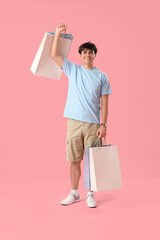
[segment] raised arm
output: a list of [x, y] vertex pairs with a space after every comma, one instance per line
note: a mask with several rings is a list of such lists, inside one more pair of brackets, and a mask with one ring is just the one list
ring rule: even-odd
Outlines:
[[66, 33], [66, 31], [67, 25], [62, 23], [63, 24], [58, 24], [55, 31], [55, 34], [52, 45], [51, 55], [55, 62], [62, 68], [64, 60], [63, 56], [60, 55], [58, 51], [58, 45], [60, 36], [63, 31]]

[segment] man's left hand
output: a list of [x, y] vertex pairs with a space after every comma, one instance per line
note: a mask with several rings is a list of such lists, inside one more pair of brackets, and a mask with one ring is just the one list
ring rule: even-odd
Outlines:
[[106, 136], [107, 131], [106, 127], [102, 126], [97, 130], [97, 134], [95, 134], [101, 138]]

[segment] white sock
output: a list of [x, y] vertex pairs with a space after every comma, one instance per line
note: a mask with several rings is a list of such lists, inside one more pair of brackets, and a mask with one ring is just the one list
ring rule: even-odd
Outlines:
[[93, 194], [94, 196], [94, 192], [92, 192], [88, 191], [87, 195]]
[[73, 193], [77, 196], [79, 196], [79, 194], [78, 189], [76, 190], [71, 190], [71, 193]]

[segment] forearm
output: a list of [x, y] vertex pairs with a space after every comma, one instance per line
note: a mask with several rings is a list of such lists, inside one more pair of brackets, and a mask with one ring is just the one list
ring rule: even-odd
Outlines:
[[52, 45], [51, 56], [54, 57], [58, 56], [59, 54], [58, 50], [58, 46], [60, 35], [61, 34], [55, 34]]
[[101, 123], [107, 123], [108, 111], [108, 104], [107, 103], [103, 103], [102, 105], [101, 103]]

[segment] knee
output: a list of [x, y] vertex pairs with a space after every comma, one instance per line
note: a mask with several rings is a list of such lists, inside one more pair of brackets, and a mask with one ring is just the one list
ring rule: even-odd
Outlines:
[[71, 162], [71, 166], [75, 168], [78, 168], [80, 166], [81, 162], [82, 161], [79, 161], [75, 162]]

